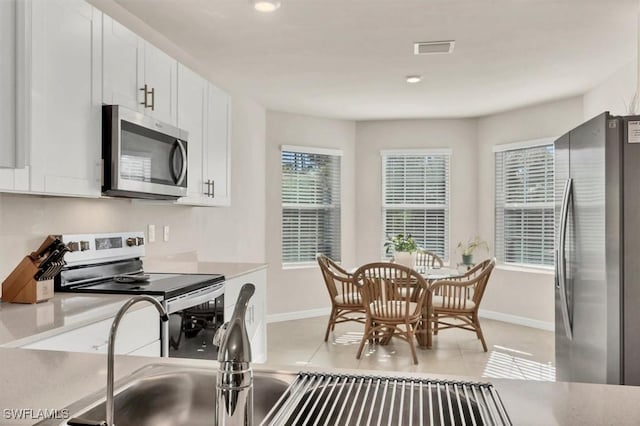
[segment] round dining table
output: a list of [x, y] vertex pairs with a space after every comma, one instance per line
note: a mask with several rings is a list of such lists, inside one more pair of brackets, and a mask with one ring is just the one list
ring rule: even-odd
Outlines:
[[[456, 279], [464, 277], [466, 271], [460, 271], [456, 269], [448, 268], [431, 268], [415, 267], [416, 271], [424, 277], [429, 287], [435, 281], [451, 279]], [[416, 338], [420, 346], [422, 347], [431, 348], [432, 332], [432, 323], [429, 317], [429, 307], [427, 301], [424, 302], [422, 312], [422, 322], [416, 333]]]

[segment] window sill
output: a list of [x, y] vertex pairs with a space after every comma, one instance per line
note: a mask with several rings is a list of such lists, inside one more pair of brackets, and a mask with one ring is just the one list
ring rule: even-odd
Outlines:
[[288, 263], [290, 264], [283, 263], [282, 266], [282, 270], [288, 270], [309, 269], [316, 269], [320, 266], [315, 262], [305, 262], [303, 263]]
[[547, 267], [541, 266], [539, 267], [535, 266], [523, 265], [507, 264], [500, 264], [496, 265], [496, 270], [502, 270], [514, 272], [521, 272], [538, 274], [549, 275], [554, 275], [555, 271], [553, 267]]

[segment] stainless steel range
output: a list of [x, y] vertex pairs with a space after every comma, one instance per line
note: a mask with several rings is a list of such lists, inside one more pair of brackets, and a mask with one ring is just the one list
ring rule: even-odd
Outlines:
[[[54, 284], [55, 291], [85, 293], [145, 294], [157, 297], [170, 315], [212, 301], [224, 294], [224, 276], [219, 274], [185, 274], [145, 273], [142, 259], [145, 254], [145, 241], [143, 232], [129, 232], [127, 233], [92, 234], [69, 234], [60, 236], [69, 250], [65, 257], [67, 265], [55, 279]], [[162, 322], [161, 328], [162, 356], [169, 356], [169, 322]]]

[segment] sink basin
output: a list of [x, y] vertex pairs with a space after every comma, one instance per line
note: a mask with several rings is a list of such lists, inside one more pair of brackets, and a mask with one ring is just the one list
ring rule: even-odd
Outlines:
[[[119, 426], [183, 426], [212, 425], [215, 417], [216, 374], [215, 370], [156, 365], [144, 368], [123, 381], [116, 383], [115, 404], [115, 424]], [[254, 372], [254, 421], [258, 425], [288, 387], [294, 376], [286, 374]], [[105, 396], [103, 392], [93, 395], [93, 402], [91, 396], [68, 407], [70, 417], [96, 421], [105, 420]]]

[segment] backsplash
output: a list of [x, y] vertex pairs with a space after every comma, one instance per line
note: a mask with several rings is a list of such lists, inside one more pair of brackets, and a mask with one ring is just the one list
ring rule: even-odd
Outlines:
[[[146, 245], [147, 257], [164, 256], [196, 251], [201, 259], [224, 261], [261, 261], [265, 250], [257, 250], [261, 245], [248, 246], [240, 250], [232, 231], [243, 224], [228, 217], [231, 212], [229, 208], [208, 208], [180, 206], [155, 202], [133, 201], [122, 199], [79, 199], [7, 194], [0, 194], [0, 280], [4, 279], [22, 257], [36, 248], [47, 234], [108, 232], [142, 230], [146, 232], [148, 223], [156, 225], [156, 241]], [[163, 228], [166, 224], [171, 228], [169, 242], [163, 242]]]

